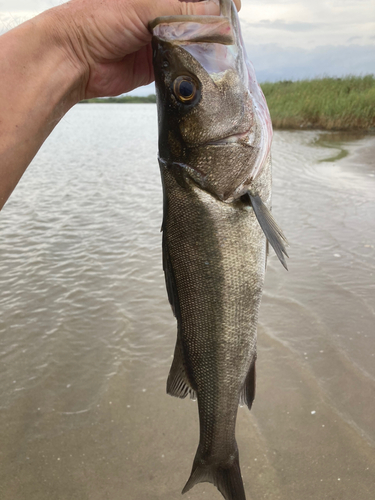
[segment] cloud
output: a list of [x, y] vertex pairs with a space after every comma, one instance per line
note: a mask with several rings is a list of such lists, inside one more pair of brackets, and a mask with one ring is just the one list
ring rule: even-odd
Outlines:
[[[375, 41], [373, 17], [369, 14], [374, 0], [313, 0], [251, 0], [244, 0], [240, 15], [244, 38], [250, 58], [253, 62], [260, 81], [288, 80], [324, 76], [341, 76], [349, 74], [366, 74], [375, 72]], [[39, 12], [67, 0], [0, 0], [0, 34]], [[154, 91], [152, 86], [133, 91], [138, 95], [146, 95]]]
[[262, 20], [256, 23], [250, 23], [246, 21], [242, 21], [242, 24], [248, 27], [259, 29], [260, 28], [279, 30], [294, 32], [302, 32], [311, 31], [315, 29], [319, 29], [324, 25], [321, 23], [291, 22], [288, 22], [282, 19], [277, 19], [273, 21], [269, 20]]
[[375, 73], [375, 45], [346, 45], [336, 46], [332, 45], [320, 46], [310, 49], [291, 47], [282, 47], [277, 44], [258, 44], [247, 48], [248, 56], [254, 65], [257, 76], [259, 82], [270, 81], [307, 79], [326, 76], [339, 77], [347, 75], [362, 75]]

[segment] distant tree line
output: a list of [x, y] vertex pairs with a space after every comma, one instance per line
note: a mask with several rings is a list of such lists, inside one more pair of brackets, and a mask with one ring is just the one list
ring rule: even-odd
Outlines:
[[156, 103], [156, 94], [152, 94], [144, 97], [140, 96], [128, 96], [130, 95], [115, 97], [111, 97], [97, 98], [82, 100], [81, 103], [102, 103], [106, 104], [113, 103]]
[[[360, 77], [350, 76], [339, 78], [325, 78], [295, 81], [286, 80], [274, 83], [264, 82], [261, 86], [267, 100], [274, 129], [313, 129], [338, 130], [364, 130], [375, 133], [375, 78], [373, 74]], [[132, 96], [127, 96], [91, 99], [80, 102], [87, 103], [156, 103], [156, 96], [152, 94], [146, 97]]]

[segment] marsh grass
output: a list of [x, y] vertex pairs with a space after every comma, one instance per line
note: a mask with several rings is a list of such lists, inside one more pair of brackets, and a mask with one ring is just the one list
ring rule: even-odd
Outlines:
[[287, 129], [316, 128], [330, 130], [375, 130], [375, 79], [373, 75], [369, 75], [362, 77], [350, 76], [343, 78], [325, 78], [312, 80], [290, 81], [283, 81], [275, 83], [263, 83], [261, 86], [267, 100], [274, 127]]

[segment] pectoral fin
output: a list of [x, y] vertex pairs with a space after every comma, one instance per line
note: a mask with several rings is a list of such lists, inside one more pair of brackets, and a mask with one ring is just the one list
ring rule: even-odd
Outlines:
[[248, 198], [260, 225], [268, 241], [273, 248], [280, 261], [286, 270], [288, 270], [284, 255], [289, 257], [285, 247], [289, 243], [273, 217], [270, 211], [263, 202], [259, 195], [255, 195], [249, 191], [243, 196]]

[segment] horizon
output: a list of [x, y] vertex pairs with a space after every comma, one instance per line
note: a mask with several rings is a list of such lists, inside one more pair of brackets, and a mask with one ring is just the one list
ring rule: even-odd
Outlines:
[[[308, 82], [326, 79], [341, 80], [345, 80], [349, 78], [361, 78], [370, 77], [375, 78], [375, 72], [362, 75], [344, 75], [341, 77], [333, 77], [324, 75], [320, 77], [313, 78], [307, 79], [285, 80], [281, 80], [273, 82], [267, 81], [262, 82], [258, 82], [260, 86], [270, 84], [287, 83]], [[153, 96], [156, 96], [156, 89], [153, 83], [147, 86], [139, 87], [131, 92], [126, 93], [115, 96], [103, 96], [95, 99], [103, 99], [118, 98], [127, 96], [137, 98], [145, 98]], [[154, 90], [146, 94], [146, 91], [150, 86], [154, 86]], [[137, 94], [136, 92], [143, 89], [145, 93]], [[90, 99], [84, 99], [84, 101], [90, 101]]]

